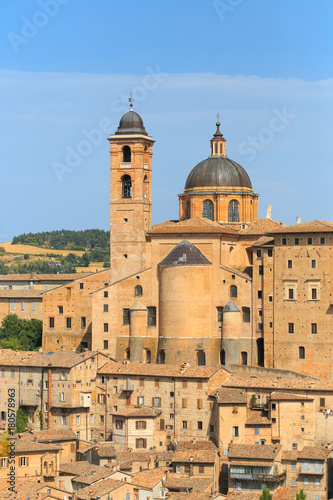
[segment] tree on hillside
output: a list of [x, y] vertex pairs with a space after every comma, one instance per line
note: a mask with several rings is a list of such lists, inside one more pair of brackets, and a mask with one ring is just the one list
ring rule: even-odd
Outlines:
[[7, 348], [15, 350], [35, 350], [42, 345], [42, 321], [37, 319], [27, 320], [18, 318], [17, 314], [10, 314], [3, 319], [0, 329], [0, 348]]
[[270, 492], [269, 488], [268, 488], [265, 486], [264, 485], [262, 492], [262, 494], [260, 496], [260, 500], [272, 500], [273, 495]]
[[296, 500], [305, 500], [307, 495], [306, 492], [305, 494], [303, 489], [301, 489], [299, 493], [296, 493]]

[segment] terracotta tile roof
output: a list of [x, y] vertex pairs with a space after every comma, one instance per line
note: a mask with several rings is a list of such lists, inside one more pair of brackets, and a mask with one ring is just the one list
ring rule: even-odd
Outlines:
[[51, 445], [52, 444], [41, 443], [37, 441], [26, 439], [21, 439], [15, 436], [10, 439], [15, 440], [15, 453], [38, 452], [45, 452], [49, 451], [58, 453], [61, 449], [59, 447]]
[[213, 479], [209, 477], [203, 478], [193, 477], [180, 477], [176, 475], [169, 475], [163, 483], [164, 486], [170, 490], [182, 491], [187, 489], [193, 492], [202, 492], [206, 489], [213, 483]]
[[271, 219], [265, 218], [261, 219], [258, 219], [249, 226], [248, 228], [239, 230], [239, 234], [242, 235], [262, 235], [266, 233], [267, 232], [271, 232], [276, 229], [280, 227], [281, 227], [281, 223], [275, 221]]
[[235, 491], [231, 492], [229, 491], [226, 498], [228, 499], [226, 500], [259, 500], [261, 493], [255, 493], [245, 492]]
[[111, 479], [105, 479], [101, 481], [83, 488], [76, 492], [76, 500], [94, 500], [101, 496], [106, 494], [109, 492], [117, 490], [117, 489], [125, 486], [127, 488], [127, 483], [119, 480]]
[[0, 500], [34, 500], [38, 498], [44, 498], [40, 496], [37, 496], [37, 492], [45, 488], [45, 484], [39, 483], [32, 481], [20, 481], [15, 484], [15, 492], [8, 491], [8, 484], [2, 483], [4, 487], [0, 492]]
[[271, 425], [266, 412], [262, 411], [247, 409], [247, 412], [246, 425]]
[[238, 388], [224, 387], [220, 387], [216, 394], [218, 404], [247, 404], [247, 395], [245, 389]]
[[228, 267], [224, 265], [220, 264], [220, 268], [232, 274], [234, 274], [247, 280], [252, 280], [252, 276], [248, 273], [252, 270], [251, 269], [250, 267], [240, 267], [236, 266], [233, 268]]
[[250, 466], [267, 467], [271, 467], [271, 463], [270, 462], [254, 461], [247, 461], [243, 460], [239, 461], [235, 460], [232, 460], [232, 464], [230, 465], [241, 466]]
[[194, 492], [196, 493], [176, 492], [170, 492], [167, 497], [167, 500], [208, 500], [212, 499], [212, 497], [210, 493], [202, 493]]
[[280, 445], [252, 445], [234, 444], [230, 444], [228, 451], [228, 458], [244, 458], [251, 459], [268, 460], [273, 461], [276, 457], [278, 453], [283, 447]]
[[129, 466], [134, 462], [149, 462], [152, 455], [148, 452], [137, 452], [119, 451], [117, 454], [116, 459], [116, 463], [120, 465], [120, 467]]
[[163, 467], [159, 467], [154, 469], [139, 472], [134, 475], [132, 479], [132, 483], [136, 485], [141, 486], [148, 488], [153, 488], [161, 481], [165, 478], [168, 468]]
[[270, 378], [248, 377], [237, 377], [232, 376], [225, 382], [220, 385], [230, 387], [254, 388], [277, 389], [285, 391], [290, 389], [294, 390], [307, 391], [311, 390], [318, 391], [333, 391], [333, 381], [321, 379], [321, 380], [312, 379], [314, 380], [306, 379], [291, 379], [283, 378], [285, 379]]
[[217, 455], [217, 450], [215, 449], [213, 450], [191, 449], [189, 450], [179, 451], [175, 451], [173, 455], [170, 459], [172, 463], [177, 463], [181, 462], [190, 463], [214, 463], [216, 459]]
[[290, 451], [286, 450], [283, 450], [282, 453], [282, 460], [295, 461], [297, 461], [298, 455], [298, 451], [294, 450]]
[[[293, 488], [280, 488], [276, 490], [273, 495], [273, 500], [294, 500], [296, 497], [296, 495], [299, 491], [299, 489], [295, 487]], [[244, 492], [236, 491], [228, 492], [227, 496], [227, 500], [259, 500], [262, 492], [258, 493]]]
[[329, 448], [318, 447], [314, 447], [306, 446], [302, 450], [298, 452], [298, 459], [311, 459], [324, 460], [329, 457], [332, 453], [332, 450]]
[[311, 397], [298, 395], [296, 394], [274, 392], [270, 395], [270, 399], [276, 401], [290, 400], [301, 401], [308, 400], [312, 400], [315, 398]]
[[42, 301], [42, 296], [45, 291], [44, 290], [28, 289], [30, 290], [18, 289], [0, 289], [0, 298], [6, 298], [10, 299], [11, 298], [40, 298]]
[[237, 235], [237, 231], [230, 228], [217, 222], [205, 218], [197, 217], [196, 217], [182, 221], [167, 221], [154, 225], [148, 234], [168, 234], [173, 233], [175, 234], [180, 233], [184, 234], [195, 233], [202, 233], [233, 234]]
[[275, 500], [294, 500], [296, 497], [296, 493], [299, 493], [298, 488], [294, 487], [295, 488], [289, 487], [291, 488], [280, 488], [275, 491], [273, 496]]
[[77, 353], [73, 351], [58, 351], [47, 354], [43, 352], [42, 353], [31, 351], [17, 351], [5, 350], [0, 355], [0, 366], [22, 366], [20, 365], [29, 366], [42, 367], [46, 366], [70, 368], [100, 353], [96, 351], [87, 351], [83, 353]]
[[56, 427], [52, 429], [32, 432], [24, 432], [17, 435], [22, 439], [26, 439], [32, 441], [36, 438], [38, 442], [63, 441], [70, 441], [77, 440], [76, 434], [68, 427]]
[[266, 231], [273, 234], [286, 233], [297, 233], [320, 232], [333, 232], [333, 222], [315, 220], [311, 221], [293, 225], [280, 227], [274, 230], [270, 230]]
[[107, 444], [103, 444], [99, 443], [95, 445], [94, 448], [99, 457], [103, 457], [108, 458], [116, 456], [117, 451], [115, 447], [113, 445]]
[[99, 479], [107, 477], [111, 475], [113, 471], [111, 471], [105, 467], [99, 466], [100, 465], [91, 464], [87, 461], [80, 461], [78, 462], [72, 462], [64, 463], [59, 465], [59, 473], [62, 474], [71, 475], [75, 476], [75, 481], [80, 482], [87, 484], [90, 484], [99, 478]]
[[114, 362], [107, 362], [99, 371], [100, 374], [125, 375], [137, 375], [165, 377], [209, 378], [220, 370], [222, 369], [218, 367], [194, 366], [187, 365], [183, 370], [181, 366], [154, 364], [146, 364], [136, 363], [122, 364]]
[[159, 416], [162, 412], [163, 411], [159, 409], [146, 406], [137, 407], [133, 406], [127, 406], [113, 413], [115, 416], [134, 417], [155, 417]]
[[274, 238], [271, 236], [262, 236], [251, 245], [254, 247], [259, 247], [264, 246], [270, 244], [274, 245]]

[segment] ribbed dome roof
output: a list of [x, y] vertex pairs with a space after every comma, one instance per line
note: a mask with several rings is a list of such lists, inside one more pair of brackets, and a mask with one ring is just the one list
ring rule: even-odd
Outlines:
[[214, 187], [220, 188], [227, 187], [242, 187], [252, 189], [252, 185], [249, 177], [245, 170], [239, 164], [225, 156], [219, 156], [215, 157], [211, 156], [197, 164], [190, 173], [185, 184], [185, 191], [195, 188]]
[[149, 135], [146, 131], [144, 126], [143, 121], [139, 114], [138, 114], [131, 109], [131, 110], [123, 115], [120, 121], [118, 129], [114, 134], [134, 134]]

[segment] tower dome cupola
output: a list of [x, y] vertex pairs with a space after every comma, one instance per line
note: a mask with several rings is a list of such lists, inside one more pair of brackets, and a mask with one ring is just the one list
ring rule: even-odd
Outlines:
[[141, 116], [137, 113], [133, 111], [133, 105], [131, 102], [130, 107], [131, 107], [130, 111], [124, 114], [120, 120], [119, 126], [115, 134], [117, 135], [124, 134], [128, 135], [137, 134], [149, 136], [145, 129]]

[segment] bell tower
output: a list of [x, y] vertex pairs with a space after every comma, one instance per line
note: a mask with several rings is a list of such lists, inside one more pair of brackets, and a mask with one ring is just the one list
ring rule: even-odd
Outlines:
[[130, 109], [121, 119], [117, 131], [108, 139], [110, 143], [111, 167], [110, 232], [110, 249], [111, 283], [142, 270], [146, 268], [146, 233], [151, 228], [152, 220], [152, 149], [154, 141], [146, 132], [142, 119], [134, 110], [131, 102]]

